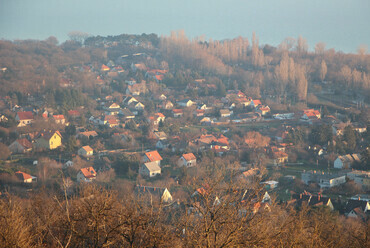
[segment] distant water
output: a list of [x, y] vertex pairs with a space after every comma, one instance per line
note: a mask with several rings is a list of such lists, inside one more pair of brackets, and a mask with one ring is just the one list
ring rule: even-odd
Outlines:
[[357, 47], [361, 44], [365, 44], [370, 48], [370, 0], [244, 0], [80, 0], [0, 0], [0, 39], [45, 39], [50, 36], [56, 36], [61, 43], [68, 38], [67, 33], [76, 30], [82, 31], [95, 35], [115, 35], [125, 33], [139, 34], [144, 33], [155, 33], [159, 35], [169, 35], [171, 30], [177, 30], [184, 29], [188, 36], [193, 37], [204, 35], [208, 38], [218, 39], [233, 38], [239, 36], [250, 38], [254, 30], [259, 38], [261, 44], [278, 45], [285, 37], [297, 37], [301, 35], [306, 38], [311, 50], [317, 42], [325, 42], [328, 48], [332, 48], [346, 52], [356, 52]]

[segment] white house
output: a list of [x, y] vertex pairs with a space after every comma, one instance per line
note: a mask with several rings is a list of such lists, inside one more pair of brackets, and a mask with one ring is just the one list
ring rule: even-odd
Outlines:
[[320, 189], [321, 188], [330, 188], [342, 184], [346, 183], [346, 176], [326, 175], [325, 177], [321, 177], [319, 180]]
[[158, 151], [155, 150], [155, 151], [146, 152], [143, 157], [143, 161], [144, 163], [151, 162], [155, 162], [159, 167], [160, 165], [161, 160], [163, 160], [163, 159], [158, 152]]
[[189, 107], [193, 105], [194, 104], [196, 103], [194, 102], [189, 99], [185, 99], [177, 102], [179, 106], [184, 107]]
[[161, 174], [161, 169], [157, 164], [156, 162], [146, 162], [148, 163], [144, 163], [140, 166], [139, 173], [139, 174], [145, 177], [154, 177]]
[[194, 154], [192, 153], [186, 153], [188, 154], [184, 154], [179, 158], [178, 163], [177, 163], [179, 167], [184, 166], [189, 167], [196, 166], [196, 158]]
[[334, 162], [334, 168], [340, 169], [345, 168], [350, 168], [352, 164], [356, 162], [360, 162], [361, 160], [361, 155], [359, 154], [346, 154], [348, 155], [338, 156], [338, 157]]

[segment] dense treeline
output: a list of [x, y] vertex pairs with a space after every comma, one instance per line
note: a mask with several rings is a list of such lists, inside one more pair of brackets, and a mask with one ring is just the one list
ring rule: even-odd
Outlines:
[[370, 231], [369, 222], [347, 219], [338, 215], [323, 207], [311, 209], [304, 206], [299, 210], [273, 204], [270, 209], [266, 209], [253, 213], [254, 204], [251, 200], [255, 195], [250, 196], [243, 202], [239, 201], [240, 197], [237, 190], [230, 191], [229, 185], [217, 183], [208, 184], [206, 194], [201, 195], [196, 200], [192, 198], [186, 203], [167, 205], [146, 197], [139, 198], [133, 195], [90, 185], [86, 185], [80, 188], [75, 196], [69, 196], [68, 183], [64, 184], [65, 195], [46, 192], [30, 195], [29, 200], [6, 195], [0, 201], [0, 247], [6, 247], [368, 247]]
[[193, 79], [203, 76], [213, 77], [221, 81], [226, 88], [238, 88], [257, 96], [276, 95], [283, 99], [289, 98], [293, 101], [305, 101], [313, 82], [330, 81], [338, 90], [343, 89], [366, 92], [370, 89], [370, 56], [366, 54], [366, 49], [361, 48], [358, 55], [337, 52], [333, 49], [326, 49], [324, 43], [318, 43], [315, 47], [315, 52], [309, 52], [306, 40], [302, 37], [285, 39], [277, 48], [267, 45], [261, 46], [257, 36], [253, 34], [250, 45], [248, 38], [240, 37], [230, 40], [217, 41], [200, 38], [189, 40], [183, 31], [174, 32], [168, 37], [159, 38], [156, 34], [125, 35], [102, 37], [98, 36], [81, 39], [73, 38], [59, 45], [55, 37], [51, 37], [43, 41], [34, 41], [30, 40], [9, 42], [10, 41], [0, 41], [0, 68], [8, 68], [0, 74], [0, 87], [2, 95], [20, 88], [23, 93], [42, 92], [59, 87], [59, 83], [62, 78], [68, 78], [86, 91], [92, 88], [97, 82], [91, 73], [78, 71], [74, 68], [85, 64], [106, 63], [110, 60], [118, 60], [122, 55], [140, 52], [149, 53], [152, 57], [147, 66], [154, 67], [171, 68], [167, 82], [174, 86], [186, 84]]
[[235, 86], [228, 83], [236, 81], [239, 89], [257, 91], [264, 95], [277, 95], [283, 98], [289, 97], [296, 101], [306, 101], [310, 82], [330, 81], [338, 88], [343, 87], [354, 90], [369, 90], [370, 86], [369, 74], [370, 64], [370, 57], [363, 52], [358, 55], [350, 54], [336, 53], [333, 49], [325, 50], [325, 43], [316, 44], [314, 53], [308, 51], [307, 41], [301, 37], [297, 39], [290, 38], [283, 41], [277, 49], [268, 45], [261, 47], [258, 38], [253, 33], [251, 46], [247, 38], [239, 37], [232, 40], [216, 41], [211, 40], [207, 41], [200, 39], [189, 40], [182, 31], [171, 33], [170, 37], [163, 37], [160, 44], [163, 55], [168, 62], [178, 68], [182, 67], [211, 72], [219, 76], [230, 89]]

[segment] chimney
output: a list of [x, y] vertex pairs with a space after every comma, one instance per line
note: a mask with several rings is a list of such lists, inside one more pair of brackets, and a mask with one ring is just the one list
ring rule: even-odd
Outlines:
[[318, 201], [320, 201], [320, 195], [318, 195]]
[[302, 194], [300, 194], [300, 199], [302, 199]]
[[361, 199], [359, 195], [358, 199], [360, 202]]

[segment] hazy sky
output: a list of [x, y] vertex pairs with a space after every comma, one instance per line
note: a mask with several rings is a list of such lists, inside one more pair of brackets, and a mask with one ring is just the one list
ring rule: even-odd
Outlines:
[[67, 39], [67, 33], [76, 30], [82, 31], [95, 35], [115, 35], [125, 33], [133, 34], [150, 33], [169, 35], [171, 30], [184, 29], [189, 37], [204, 35], [208, 38], [218, 39], [233, 38], [239, 35], [250, 38], [254, 30], [259, 38], [261, 44], [267, 44], [278, 45], [285, 37], [297, 37], [301, 35], [306, 38], [311, 50], [316, 43], [321, 41], [326, 43], [328, 48], [333, 48], [347, 52], [355, 52], [357, 47], [361, 44], [366, 44], [370, 49], [370, 0], [0, 0], [0, 39], [45, 39], [50, 36], [56, 36], [61, 42]]

